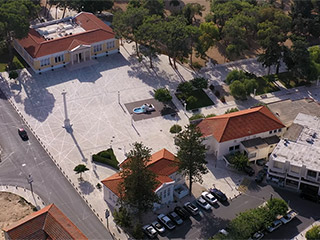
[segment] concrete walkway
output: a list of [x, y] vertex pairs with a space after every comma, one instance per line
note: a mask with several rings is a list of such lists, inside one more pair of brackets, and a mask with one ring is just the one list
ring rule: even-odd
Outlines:
[[320, 225], [320, 221], [317, 221], [315, 222], [307, 228], [300, 233], [295, 237], [294, 236], [293, 240], [306, 240], [306, 237], [305, 236], [307, 231], [311, 229], [311, 228], [315, 226], [319, 226]]

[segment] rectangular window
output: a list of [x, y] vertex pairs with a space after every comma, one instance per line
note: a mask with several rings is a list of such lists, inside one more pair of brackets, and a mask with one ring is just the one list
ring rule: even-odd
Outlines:
[[317, 172], [310, 170], [307, 171], [307, 176], [311, 177], [316, 178], [316, 176]]
[[240, 146], [241, 145], [236, 145], [235, 148], [235, 150], [239, 150]]
[[111, 42], [107, 42], [107, 49], [110, 49], [115, 47], [115, 42], [113, 41]]
[[248, 156], [249, 159], [257, 157], [256, 156], [256, 152], [252, 152], [254, 153], [249, 153]]
[[230, 146], [232, 147], [229, 147], [229, 151], [233, 151], [234, 150], [234, 146]]
[[294, 173], [299, 174], [300, 172], [300, 167], [291, 165], [290, 167], [290, 171]]
[[273, 133], [276, 133], [277, 131], [278, 130], [274, 130]]
[[64, 54], [60, 55], [59, 55], [55, 57], [55, 63], [62, 62], [64, 61]]
[[269, 134], [272, 134], [272, 131], [269, 131]]
[[50, 65], [50, 58], [45, 58], [47, 59], [43, 59], [40, 61], [40, 65], [41, 67]]
[[273, 164], [273, 167], [278, 169], [282, 169], [284, 164], [285, 163], [280, 162], [276, 162], [276, 160]]
[[278, 128], [278, 132], [281, 132], [282, 131], [281, 127], [279, 130]]
[[95, 45], [94, 47], [94, 51], [95, 53], [98, 52], [102, 51], [102, 44], [98, 44], [100, 45]]
[[164, 194], [164, 198], [166, 198], [166, 192], [167, 194], [166, 190], [165, 188], [164, 192], [163, 196]]
[[162, 192], [159, 192], [159, 196], [161, 202], [162, 200]]
[[167, 195], [168, 193], [168, 197], [170, 197], [171, 192], [171, 188], [169, 188], [168, 191]]

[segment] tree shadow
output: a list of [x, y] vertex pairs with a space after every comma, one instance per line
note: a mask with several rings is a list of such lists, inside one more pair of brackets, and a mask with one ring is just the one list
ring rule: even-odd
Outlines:
[[80, 181], [79, 183], [79, 187], [83, 194], [88, 195], [94, 191], [94, 187], [90, 182], [86, 181]]

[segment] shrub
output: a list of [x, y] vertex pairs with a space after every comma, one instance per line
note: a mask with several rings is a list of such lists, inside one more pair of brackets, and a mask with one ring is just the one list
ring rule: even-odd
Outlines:
[[215, 117], [217, 115], [215, 114], [209, 114], [204, 117], [206, 118]]
[[22, 69], [25, 67], [23, 65], [17, 57], [14, 57], [12, 63], [11, 69], [9, 70], [13, 70]]
[[222, 96], [221, 98], [220, 96], [220, 101], [223, 103], [227, 102], [226, 101], [224, 96]]
[[213, 93], [215, 89], [214, 85], [211, 84], [209, 87], [209, 88]]
[[217, 89], [215, 92], [216, 93], [214, 93], [217, 98], [221, 97], [220, 96], [220, 93]]
[[171, 101], [172, 100], [172, 96], [170, 94], [169, 90], [165, 88], [161, 88], [156, 90], [155, 89], [155, 93], [154, 98], [159, 101], [165, 103], [167, 103]]
[[246, 77], [247, 79], [247, 77], [244, 71], [240, 70], [234, 70], [230, 72], [229, 72], [226, 78], [226, 82], [228, 85], [232, 83], [233, 81], [237, 80], [241, 81], [245, 79]]
[[204, 118], [206, 117], [202, 114], [196, 114], [192, 116], [189, 118], [190, 121]]
[[174, 133], [172, 134], [176, 133], [179, 133], [182, 129], [182, 127], [180, 126], [181, 125], [175, 124], [170, 128], [170, 133]]
[[197, 102], [197, 98], [193, 96], [189, 96], [186, 101], [188, 105], [189, 104], [192, 104], [196, 102]]
[[192, 67], [196, 69], [196, 70], [200, 70], [202, 67], [202, 65], [198, 62], [193, 62], [192, 65]]
[[92, 156], [92, 160], [95, 162], [97, 162], [105, 164], [110, 166], [118, 170], [119, 170], [119, 166], [118, 165], [119, 163], [116, 158], [112, 149], [110, 147], [108, 150], [99, 152], [98, 154], [93, 154]]
[[129, 212], [128, 212], [126, 208], [122, 207], [120, 207], [118, 211], [116, 210], [114, 210], [113, 214], [115, 223], [118, 225], [122, 227], [130, 228], [131, 226], [131, 216]]
[[191, 80], [191, 84], [197, 89], [207, 89], [208, 87], [208, 80], [204, 78], [200, 77], [198, 78], [193, 78], [195, 79]]
[[233, 97], [234, 96], [236, 98], [241, 99], [245, 99], [246, 97], [246, 90], [244, 85], [241, 81], [237, 80], [233, 81], [230, 85], [230, 91]]
[[192, 86], [191, 82], [183, 82], [179, 84], [177, 88], [177, 91], [182, 93], [186, 98], [191, 94], [193, 90], [193, 86]]
[[96, 187], [98, 187], [96, 188], [100, 190], [102, 187], [100, 183], [97, 183]]
[[239, 109], [237, 108], [229, 108], [231, 109], [227, 109], [225, 112], [225, 114], [226, 114], [239, 111]]
[[18, 77], [18, 73], [15, 71], [11, 71], [9, 74], [9, 78], [12, 79], [16, 79]]
[[320, 239], [320, 226], [318, 225], [319, 226], [314, 226], [307, 231], [305, 236], [307, 240], [316, 240]]
[[132, 234], [135, 239], [142, 239], [144, 238], [144, 234], [142, 230], [142, 226], [139, 222], [138, 224], [136, 224], [133, 230], [133, 233]]

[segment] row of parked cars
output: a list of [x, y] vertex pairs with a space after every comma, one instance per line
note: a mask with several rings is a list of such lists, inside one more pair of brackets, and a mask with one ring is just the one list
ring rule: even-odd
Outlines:
[[166, 215], [164, 214], [160, 214], [157, 216], [157, 220], [148, 225], [143, 226], [143, 230], [147, 236], [151, 238], [155, 238], [158, 233], [162, 235], [165, 231], [165, 228], [172, 230], [177, 226], [175, 225], [180, 225], [191, 216], [195, 216], [199, 214], [200, 211], [197, 205], [205, 210], [211, 210], [213, 205], [217, 204], [218, 201], [223, 202], [228, 201], [226, 195], [218, 189], [214, 188], [207, 191], [203, 192], [200, 197], [196, 199], [196, 204], [190, 202], [186, 202], [183, 207], [179, 206], [175, 207], [174, 211], [173, 211]]
[[[274, 231], [280, 227], [281, 226], [288, 223], [292, 220], [297, 216], [297, 214], [294, 210], [290, 209], [285, 216], [283, 216], [280, 218], [279, 218], [274, 221], [273, 221], [271, 225], [267, 227], [265, 232], [261, 231], [259, 231], [253, 234], [248, 240], [258, 240], [262, 239], [265, 235], [266, 231], [270, 233]], [[229, 234], [228, 229], [221, 229], [220, 231], [219, 229], [219, 234], [222, 234], [226, 236]]]

